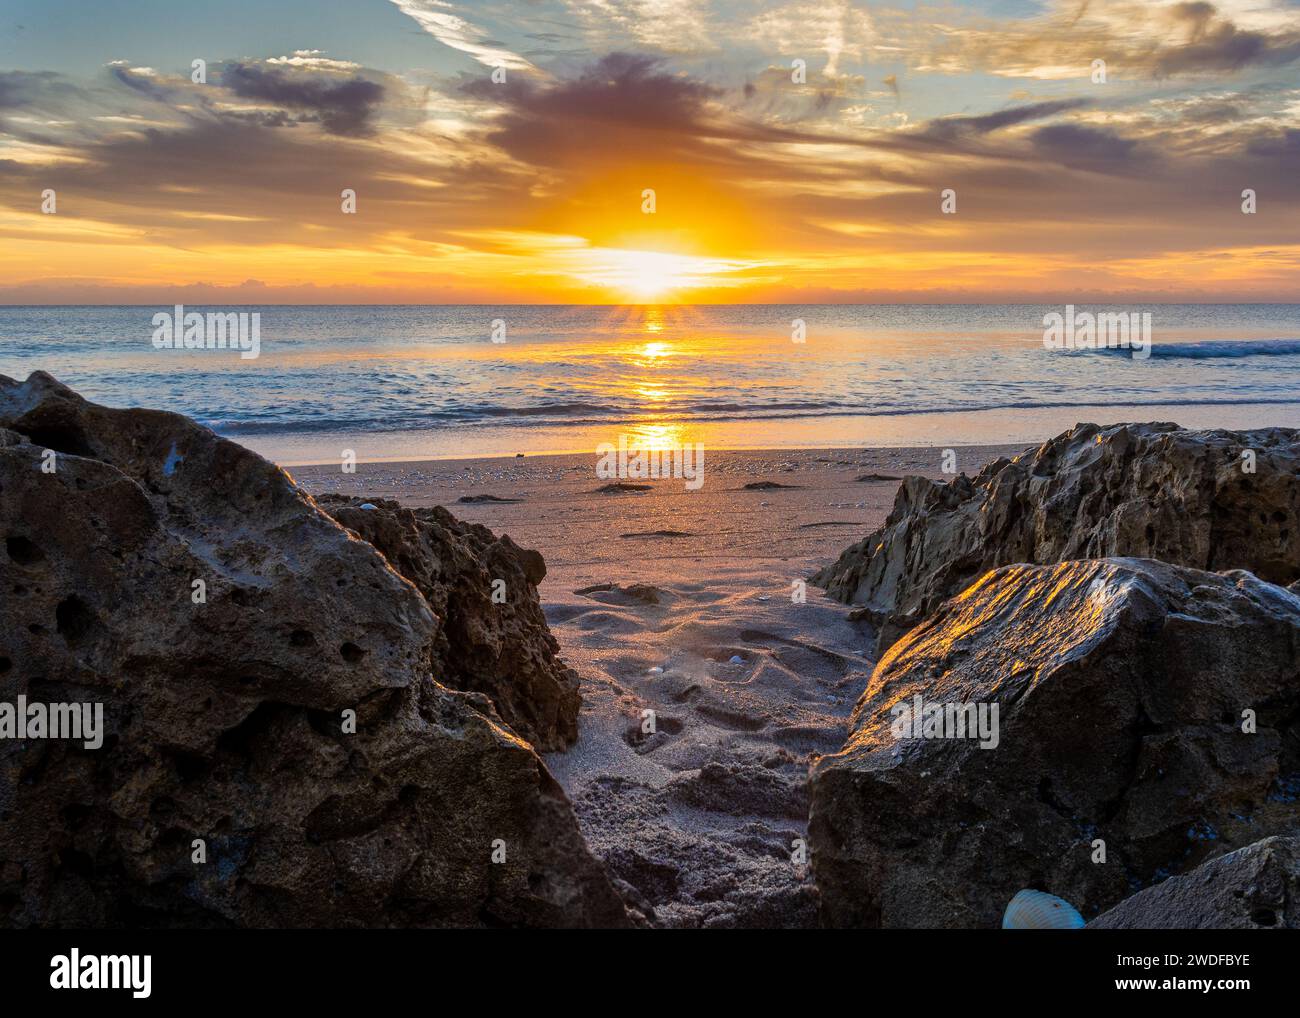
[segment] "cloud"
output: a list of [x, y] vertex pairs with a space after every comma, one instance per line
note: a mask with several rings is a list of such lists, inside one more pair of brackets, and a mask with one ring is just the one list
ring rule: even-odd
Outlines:
[[1042, 127], [1033, 132], [1031, 139], [1035, 151], [1043, 157], [1070, 167], [1103, 172], [1115, 172], [1129, 167], [1133, 161], [1138, 145], [1136, 140], [1120, 136], [1110, 131], [1084, 125], [1063, 123]]
[[503, 106], [524, 117], [602, 122], [607, 124], [666, 130], [676, 130], [697, 121], [707, 100], [722, 93], [718, 88], [686, 77], [664, 72], [659, 57], [615, 52], [604, 57], [572, 80], [546, 83], [519, 79], [503, 85], [477, 79], [465, 84], [464, 92], [479, 99], [500, 100]]
[[1004, 128], [1051, 116], [1088, 105], [1090, 101], [1085, 98], [1047, 101], [1012, 107], [979, 116], [966, 116], [946, 117], [930, 121], [919, 133], [938, 139], [950, 140], [962, 135], [985, 135]]
[[1273, 159], [1284, 159], [1291, 167], [1293, 172], [1300, 173], [1300, 129], [1288, 128], [1277, 134], [1272, 134], [1252, 139], [1247, 149], [1251, 155]]
[[264, 68], [251, 63], [228, 63], [222, 70], [221, 83], [238, 97], [265, 101], [279, 106], [303, 110], [318, 118], [324, 128], [332, 134], [355, 137], [369, 136], [372, 132], [370, 118], [384, 98], [385, 90], [383, 85], [358, 76], [343, 81], [297, 76], [279, 67]]
[[115, 61], [108, 65], [109, 74], [115, 80], [136, 92], [155, 100], [166, 101], [176, 94], [176, 90], [161, 79], [152, 68], [130, 67], [125, 61]]
[[1225, 4], [1121, 0], [1081, 3], [1077, 0], [1049, 0], [1039, 14], [1014, 20], [954, 9], [942, 13], [938, 23], [924, 23], [897, 10], [879, 16], [891, 45], [906, 55], [914, 70], [952, 74], [980, 71], [1000, 76], [1050, 80], [1087, 80], [1090, 60], [1104, 58], [1112, 72], [1128, 78], [1158, 78], [1180, 75], [1210, 76], [1285, 65], [1300, 59], [1300, 28], [1291, 8], [1264, 0], [1224, 13]]
[[452, 12], [452, 4], [443, 0], [392, 0], [399, 10], [414, 20], [426, 31], [444, 45], [469, 54], [480, 63], [487, 66], [529, 71], [533, 66], [529, 61], [506, 48], [501, 43], [491, 39], [487, 32]]
[[336, 71], [354, 71], [360, 69], [360, 65], [351, 61], [344, 61], [326, 57], [321, 55], [322, 51], [314, 50], [295, 50], [292, 56], [271, 57], [266, 60], [267, 64]]
[[54, 72], [0, 71], [0, 109], [21, 109], [57, 94], [65, 98], [71, 98], [83, 94], [82, 90], [67, 82]]
[[1158, 77], [1179, 74], [1202, 74], [1214, 71], [1236, 71], [1249, 66], [1280, 66], [1296, 61], [1300, 56], [1300, 34], [1293, 30], [1276, 36], [1257, 31], [1243, 30], [1227, 19], [1215, 22], [1217, 11], [1213, 5], [1205, 2], [1179, 3], [1171, 11], [1172, 18], [1188, 31], [1188, 38], [1184, 44], [1164, 47], [1156, 55], [1153, 71]]

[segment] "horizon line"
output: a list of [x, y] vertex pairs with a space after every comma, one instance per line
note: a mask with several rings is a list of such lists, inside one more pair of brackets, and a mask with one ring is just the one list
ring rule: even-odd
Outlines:
[[20, 303], [0, 302], [0, 308], [152, 308], [167, 304], [176, 305], [266, 307], [396, 307], [429, 308], [464, 307], [511, 307], [618, 308], [633, 307], [656, 308], [685, 307], [786, 307], [812, 306], [843, 307], [994, 307], [1017, 305], [1038, 306], [1054, 306], [1062, 304], [1094, 304], [1108, 302], [1116, 304], [1166, 306], [1225, 306], [1259, 305], [1300, 306], [1300, 296], [1294, 299], [1262, 300], [1150, 300], [1109, 297], [1066, 300], [938, 301], [753, 301], [720, 303], [704, 302], [450, 302], [262, 302], [236, 301], [220, 304], [204, 300], [190, 301], [94, 303], [74, 302]]

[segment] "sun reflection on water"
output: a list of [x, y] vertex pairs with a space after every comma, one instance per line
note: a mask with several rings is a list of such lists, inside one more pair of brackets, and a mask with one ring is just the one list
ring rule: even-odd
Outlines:
[[638, 423], [628, 427], [627, 431], [629, 448], [650, 451], [655, 450], [659, 451], [678, 448], [686, 444], [685, 428], [679, 423]]

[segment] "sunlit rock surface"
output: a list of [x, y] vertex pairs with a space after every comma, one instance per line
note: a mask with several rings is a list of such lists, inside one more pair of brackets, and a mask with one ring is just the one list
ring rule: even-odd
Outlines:
[[877, 627], [879, 651], [990, 568], [1018, 562], [1046, 564], [1065, 560], [1117, 556], [1146, 557], [1206, 570], [1246, 569], [1273, 583], [1288, 584], [1300, 580], [1300, 431], [1278, 428], [1244, 432], [1184, 430], [1172, 424], [1126, 424], [1104, 428], [1084, 424], [1013, 460], [1000, 459], [984, 467], [973, 480], [963, 475], [946, 484], [919, 477], [906, 477], [884, 527], [849, 549], [811, 579], [836, 599], [863, 605]]
[[[0, 926], [144, 926], [623, 925], [625, 910], [579, 833], [569, 803], [531, 747], [505, 727], [485, 696], [449, 690], [432, 678], [440, 624], [423, 596], [374, 549], [328, 517], [274, 465], [176, 414], [96, 407], [41, 372], [22, 383], [0, 379], [0, 701], [102, 702], [107, 733], [99, 750], [65, 739], [0, 739]], [[344, 712], [355, 710], [356, 733], [343, 732]], [[195, 579], [204, 581], [204, 603], [195, 603]], [[194, 862], [199, 840], [207, 862]]]
[[[392, 567], [418, 587], [441, 623], [434, 643], [435, 678], [451, 688], [486, 694], [511, 728], [541, 751], [563, 750], [576, 739], [580, 703], [578, 676], [558, 659], [558, 646], [546, 625], [536, 588], [547, 572], [539, 552], [518, 548], [507, 535], [499, 538], [484, 526], [461, 522], [441, 507], [407, 509], [392, 501], [324, 495], [316, 503], [340, 523], [379, 549]], [[493, 585], [498, 581], [499, 601], [493, 602]]]
[[[1134, 559], [1105, 559], [1046, 566], [1008, 566], [989, 573], [900, 640], [880, 662], [853, 715], [848, 743], [812, 767], [810, 837], [824, 921], [835, 926], [994, 927], [1011, 896], [1026, 886], [1064, 897], [1090, 918], [1139, 889], [1215, 854], [1297, 827], [1296, 795], [1300, 781], [1300, 597], [1242, 571], [1216, 574]], [[895, 707], [914, 704], [917, 694], [926, 702], [999, 705], [997, 748], [983, 749], [971, 738], [898, 739], [892, 729]], [[1092, 861], [1102, 841], [1106, 862]]]
[[1205, 863], [1185, 875], [1173, 877], [1126, 900], [1088, 924], [1089, 928], [1104, 929], [1300, 929], [1300, 837], [1270, 837]]

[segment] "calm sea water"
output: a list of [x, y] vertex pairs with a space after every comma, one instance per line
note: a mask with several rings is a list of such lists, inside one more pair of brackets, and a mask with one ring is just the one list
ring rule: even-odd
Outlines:
[[[1038, 440], [1082, 420], [1173, 420], [1192, 426], [1300, 425], [1300, 305], [1160, 305], [1079, 310], [1148, 311], [1153, 315], [1153, 356], [1146, 361], [1108, 352], [1046, 350], [1042, 317], [1061, 306], [517, 306], [187, 307], [194, 310], [261, 312], [261, 356], [248, 361], [229, 351], [156, 351], [151, 342], [156, 307], [0, 307], [0, 373], [19, 378], [43, 368], [95, 401], [117, 406], [147, 406], [179, 411], [284, 463], [326, 461], [353, 447], [363, 459], [497, 455], [525, 452], [588, 450], [625, 430], [660, 442], [703, 441], [717, 447], [891, 445]], [[805, 321], [806, 342], [792, 342], [793, 320]], [[505, 323], [505, 343], [490, 341], [497, 320]]]

